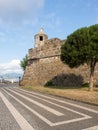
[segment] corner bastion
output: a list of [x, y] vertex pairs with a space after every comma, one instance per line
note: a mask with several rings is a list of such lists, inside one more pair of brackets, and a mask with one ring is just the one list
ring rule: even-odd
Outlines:
[[[65, 64], [64, 65], [60, 59], [61, 49], [61, 45], [67, 40], [62, 40], [58, 38], [48, 39], [48, 37], [44, 32], [43, 28], [41, 28], [39, 32], [34, 36], [35, 42], [35, 47], [30, 49], [29, 48], [28, 55], [28, 64], [24, 73], [21, 83], [21, 85], [41, 86], [44, 86], [47, 82], [52, 81], [53, 84], [57, 86], [80, 86], [84, 83], [87, 83], [89, 80], [89, 66], [86, 64], [77, 68], [72, 69], [70, 68]], [[95, 71], [95, 80], [97, 83], [98, 79], [98, 66], [97, 64]]]

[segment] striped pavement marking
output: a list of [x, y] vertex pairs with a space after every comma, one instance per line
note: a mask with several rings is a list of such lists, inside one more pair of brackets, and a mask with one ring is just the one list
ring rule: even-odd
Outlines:
[[[40, 98], [37, 96], [28, 94], [25, 92], [26, 95], [37, 98], [38, 99], [40, 99], [51, 104], [64, 109], [72, 112], [78, 114], [82, 116], [87, 116], [87, 115], [79, 112], [71, 109], [67, 107], [63, 106], [57, 104], [42, 98]], [[20, 90], [17, 91], [20, 92]], [[22, 91], [22, 90], [21, 89], [21, 91]], [[23, 91], [24, 91], [24, 90], [23, 89]]]
[[[13, 98], [22, 105], [30, 111], [37, 116], [43, 121], [46, 123], [51, 126], [55, 126], [59, 125], [66, 124], [79, 121], [91, 118], [93, 117], [91, 117], [87, 115], [86, 115], [83, 117], [69, 120], [65, 121], [64, 121], [53, 123], [43, 116], [35, 111], [31, 108], [29, 107], [18, 99], [11, 94], [5, 90], [3, 88], [3, 92], [4, 91], [10, 96]], [[10, 91], [9, 88], [8, 90]], [[81, 113], [80, 112], [80, 114], [81, 114]]]
[[9, 90], [14, 93], [27, 100], [35, 104], [36, 105], [37, 105], [42, 108], [43, 108], [48, 111], [52, 113], [53, 114], [54, 114], [58, 116], [63, 116], [64, 114], [53, 109], [40, 103], [29, 98], [16, 92], [12, 90]]
[[98, 114], [98, 110], [91, 109], [80, 105], [75, 104], [65, 101], [63, 101], [59, 99], [57, 99], [43, 95], [38, 93], [32, 92], [31, 92], [18, 88], [20, 90], [33, 94], [43, 97], [49, 99], [62, 103], [70, 105], [75, 107], [89, 111], [94, 113]]
[[[52, 126], [52, 122], [47, 119], [40, 114], [36, 112], [36, 111], [29, 107], [18, 99], [11, 94], [5, 90], [3, 88], [3, 92], [4, 91], [10, 96], [23, 106], [28, 109], [28, 110], [34, 114], [39, 118], [49, 125]], [[29, 129], [28, 128], [28, 130], [29, 130]]]
[[24, 118], [15, 108], [7, 99], [0, 91], [0, 95], [3, 101], [11, 113], [15, 119], [16, 121], [19, 125], [22, 130], [34, 130], [34, 129]]
[[92, 126], [94, 127], [90, 127], [82, 130], [98, 130], [98, 126]]

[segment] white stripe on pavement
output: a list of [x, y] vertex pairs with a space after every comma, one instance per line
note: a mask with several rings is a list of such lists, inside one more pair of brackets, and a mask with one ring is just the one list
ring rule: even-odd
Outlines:
[[[34, 97], [38, 99], [42, 100], [51, 104], [64, 109], [72, 112], [78, 114], [82, 116], [86, 116], [85, 117], [87, 116], [88, 118], [88, 115], [84, 114], [74, 110], [67, 107], [63, 106], [57, 104], [47, 100], [34, 95], [31, 95], [27, 93], [26, 94], [25, 90], [17, 90], [18, 92], [22, 91], [21, 92], [24, 93], [29, 96]], [[23, 91], [24, 91], [24, 92], [23, 92]]]
[[3, 91], [4, 91], [10, 96], [22, 105], [34, 114], [40, 118], [40, 119], [46, 123], [51, 126], [55, 126], [59, 125], [66, 124], [79, 121], [91, 118], [90, 116], [85, 116], [81, 118], [78, 118], [70, 120], [64, 121], [53, 123], [38, 113], [29, 107], [18, 99], [8, 92], [7, 91], [3, 89]]
[[98, 126], [95, 126], [88, 128], [82, 130], [98, 130]]
[[6, 98], [0, 91], [0, 95], [3, 101], [13, 116], [14, 117], [16, 121], [19, 125], [22, 130], [34, 130], [34, 129], [24, 118], [15, 108]]
[[98, 114], [98, 111], [93, 109], [92, 109], [82, 106], [75, 104], [65, 101], [64, 101], [57, 99], [47, 96], [37, 93], [33, 92], [31, 92], [18, 88], [19, 89], [30, 93], [33, 94], [43, 97], [49, 99], [62, 103], [66, 104], [79, 108], [92, 112]]
[[[38, 113], [34, 110], [29, 107], [18, 99], [4, 89], [1, 89], [5, 92], [19, 103], [30, 111], [37, 116], [46, 123], [51, 126], [52, 126], [52, 122], [47, 119]], [[29, 129], [28, 128], [28, 130], [29, 130]]]
[[64, 115], [64, 114], [53, 109], [40, 103], [29, 98], [14, 91], [12, 90], [8, 90], [14, 93], [27, 100], [33, 103], [34, 104], [38, 105], [39, 107], [43, 108], [48, 111], [52, 113], [52, 114], [56, 114], [54, 115], [60, 116]]

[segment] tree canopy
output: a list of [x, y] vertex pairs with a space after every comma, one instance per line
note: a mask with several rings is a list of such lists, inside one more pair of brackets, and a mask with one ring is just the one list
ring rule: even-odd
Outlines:
[[28, 62], [28, 55], [27, 55], [21, 60], [20, 65], [21, 66], [23, 70], [25, 70]]
[[61, 59], [63, 62], [63, 63], [67, 64], [72, 68], [77, 67], [84, 64], [85, 63], [89, 64], [90, 68], [90, 77], [89, 86], [89, 90], [93, 90], [93, 81], [95, 66], [98, 61], [98, 24], [94, 24], [96, 25], [93, 25], [89, 27], [84, 27], [77, 30], [68, 36], [66, 42], [62, 45], [61, 50]]

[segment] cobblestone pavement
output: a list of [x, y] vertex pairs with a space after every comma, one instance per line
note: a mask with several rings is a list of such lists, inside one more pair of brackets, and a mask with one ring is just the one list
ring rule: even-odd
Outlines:
[[30, 92], [26, 90], [22, 89], [18, 87], [13, 87], [13, 85], [10, 87], [9, 87], [5, 85], [1, 85], [0, 90], [0, 130], [98, 130], [98, 107], [83, 103], [77, 102], [63, 98], [53, 96], [45, 94], [43, 94], [35, 92]]

